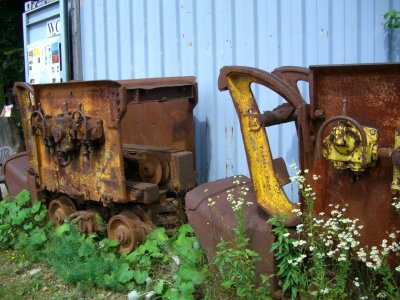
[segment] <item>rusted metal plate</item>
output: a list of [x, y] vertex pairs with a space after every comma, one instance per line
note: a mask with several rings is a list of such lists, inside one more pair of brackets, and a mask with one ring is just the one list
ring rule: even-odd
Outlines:
[[[316, 111], [325, 112], [325, 120], [315, 120], [316, 133], [324, 121], [342, 114], [342, 99], [347, 99], [347, 115], [358, 121], [361, 125], [376, 128], [379, 134], [378, 144], [380, 148], [389, 148], [394, 146], [395, 129], [400, 123], [400, 64], [369, 64], [365, 65], [311, 66], [311, 82], [310, 86], [311, 98], [311, 116], [315, 116]], [[359, 180], [353, 180], [351, 172], [347, 170], [337, 170], [325, 159], [314, 160], [314, 154], [306, 153], [300, 158], [303, 169], [309, 169], [311, 174], [318, 174], [322, 176], [320, 181], [316, 185], [317, 200], [315, 207], [316, 212], [332, 210], [329, 204], [349, 205], [347, 212], [351, 218], [358, 218], [361, 224], [365, 226], [361, 240], [364, 245], [377, 245], [392, 232], [399, 230], [400, 218], [391, 205], [392, 200], [391, 185], [393, 174], [393, 165], [390, 158], [380, 158], [375, 167], [371, 167], [359, 175]], [[330, 131], [328, 127], [321, 136], [326, 137]]]
[[170, 78], [157, 78], [126, 81], [119, 81], [127, 88], [127, 111], [122, 123], [122, 139], [124, 144], [132, 144], [171, 148], [181, 150], [189, 151], [195, 153], [193, 110], [197, 103], [197, 86], [195, 77], [174, 77]]
[[[238, 177], [230, 177], [201, 185], [187, 193], [185, 200], [187, 213], [189, 222], [193, 227], [196, 234], [210, 261], [214, 258], [217, 249], [216, 245], [223, 240], [228, 241], [234, 237], [233, 230], [236, 226], [235, 216], [231, 206], [227, 200], [227, 195], [232, 193], [237, 200], [241, 188], [249, 188], [245, 201], [253, 203], [252, 205], [244, 206], [246, 218], [246, 232], [250, 240], [250, 247], [261, 255], [262, 259], [256, 263], [256, 274], [273, 274], [276, 266], [273, 255], [269, 250], [274, 240], [274, 236], [271, 232], [271, 225], [266, 223], [268, 216], [257, 204], [256, 197], [252, 184], [249, 178], [244, 176]], [[239, 178], [240, 184], [233, 183]], [[216, 202], [211, 207], [208, 202]]]
[[[28, 157], [34, 173], [38, 175], [39, 189], [65, 194], [74, 199], [101, 201], [106, 206], [112, 202], [121, 202], [136, 201], [127, 195], [126, 176], [124, 168], [123, 144], [135, 144], [144, 149], [154, 148], [174, 151], [169, 158], [156, 163], [159, 159], [153, 155], [141, 160], [145, 164], [138, 167], [143, 173], [147, 166], [159, 167], [160, 171], [154, 173], [154, 180], [158, 183], [169, 180], [174, 186], [174, 190], [185, 191], [193, 186], [195, 181], [194, 162], [194, 133], [193, 110], [197, 102], [197, 89], [195, 77], [178, 77], [115, 81], [88, 81], [51, 84], [29, 85], [25, 83], [16, 83], [14, 92], [18, 99], [21, 110], [25, 141], [27, 146]], [[182, 152], [178, 159], [174, 153], [178, 151]], [[167, 174], [159, 172], [166, 169], [171, 172]], [[181, 169], [191, 171], [190, 176]], [[190, 168], [185, 167], [190, 163]]]
[[27, 171], [30, 167], [27, 156], [26, 152], [21, 152], [17, 154], [12, 156], [11, 156], [3, 162], [4, 175], [6, 184], [10, 197], [13, 198], [23, 189], [28, 188], [28, 175]]
[[[39, 175], [40, 183], [40, 188], [48, 191], [65, 193], [74, 198], [83, 198], [97, 201], [104, 200], [112, 200], [118, 202], [126, 201], [126, 195], [119, 119], [122, 117], [123, 106], [127, 104], [122, 101], [121, 85], [115, 82], [107, 81], [93, 81], [91, 82], [74, 82], [68, 83], [35, 85], [31, 87], [23, 83], [15, 85], [15, 90], [21, 111], [25, 139], [29, 160], [35, 173]], [[65, 166], [61, 165], [54, 153], [50, 153], [43, 140], [43, 132], [40, 136], [33, 132], [33, 119], [34, 111], [41, 110], [44, 117], [48, 122], [56, 122], [57, 118], [66, 118], [74, 115], [80, 109], [87, 119], [101, 120], [104, 134], [107, 138], [93, 149], [89, 151], [88, 160], [85, 160], [84, 147], [74, 144], [75, 150], [72, 154], [71, 163]], [[70, 129], [68, 123], [64, 128], [67, 133]], [[61, 142], [67, 139], [68, 135]]]

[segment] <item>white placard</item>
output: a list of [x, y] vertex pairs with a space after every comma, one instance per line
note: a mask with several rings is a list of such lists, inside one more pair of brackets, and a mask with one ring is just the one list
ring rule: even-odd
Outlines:
[[28, 79], [29, 83], [53, 83], [61, 81], [61, 65], [60, 48], [59, 37], [53, 37], [47, 39], [36, 42], [28, 45], [28, 54], [27, 52], [28, 60]]

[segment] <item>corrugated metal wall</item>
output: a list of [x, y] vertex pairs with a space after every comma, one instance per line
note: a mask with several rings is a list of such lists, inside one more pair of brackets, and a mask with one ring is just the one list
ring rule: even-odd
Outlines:
[[[235, 174], [249, 174], [237, 119], [231, 100], [227, 92], [221, 93], [217, 90], [217, 78], [221, 67], [227, 65], [240, 65], [257, 67], [269, 71], [277, 67], [287, 65], [307, 66], [314, 64], [387, 62], [400, 60], [398, 34], [392, 35], [383, 28], [383, 14], [393, 7], [399, 8], [399, 1], [378, 0], [199, 0], [81, 0], [81, 10], [83, 73], [84, 79], [122, 79], [167, 76], [196, 75], [199, 87], [199, 103], [195, 111], [196, 123], [197, 160], [200, 183]], [[284, 156], [287, 164], [297, 160], [297, 141], [294, 124], [272, 127], [267, 130], [274, 156]], [[255, 87], [261, 109], [272, 109], [281, 102], [277, 95]], [[307, 94], [307, 86], [302, 88]]]

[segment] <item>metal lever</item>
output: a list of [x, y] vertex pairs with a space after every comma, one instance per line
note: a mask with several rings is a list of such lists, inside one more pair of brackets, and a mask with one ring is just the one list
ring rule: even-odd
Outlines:
[[245, 67], [225, 67], [221, 69], [218, 82], [218, 86], [221, 91], [229, 89], [240, 122], [242, 135], [246, 151], [246, 155], [253, 184], [256, 194], [257, 201], [261, 208], [270, 214], [274, 214], [278, 213], [290, 215], [292, 210], [295, 206], [290, 202], [281, 186], [278, 177], [274, 172], [272, 156], [267, 136], [258, 106], [250, 87], [252, 83], [257, 83], [273, 90], [283, 97], [296, 109], [301, 108], [304, 103], [302, 99], [294, 89], [278, 77], [258, 69]]

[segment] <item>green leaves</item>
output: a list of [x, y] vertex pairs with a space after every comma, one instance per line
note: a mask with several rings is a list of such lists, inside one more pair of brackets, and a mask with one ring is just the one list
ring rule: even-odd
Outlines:
[[[133, 271], [129, 269], [129, 265], [126, 263], [121, 263], [116, 271], [116, 278], [118, 282], [122, 283], [126, 283], [130, 281], [134, 276], [134, 271]], [[147, 279], [147, 276], [146, 277]]]
[[143, 284], [149, 278], [158, 278], [153, 288], [155, 292], [164, 297], [170, 299], [192, 299], [197, 286], [203, 283], [205, 279], [204, 258], [204, 252], [200, 249], [198, 241], [193, 232], [191, 226], [186, 224], [180, 227], [178, 231], [170, 238], [166, 234], [164, 228], [157, 228], [148, 235], [144, 244], [139, 246], [135, 251], [126, 256], [126, 261], [130, 264], [130, 268], [134, 271], [133, 276], [137, 284]]
[[70, 224], [68, 223], [66, 223], [61, 225], [57, 227], [56, 227], [55, 231], [55, 235], [58, 236], [60, 236], [64, 234], [65, 233], [70, 231]]
[[36, 251], [34, 256], [31, 252], [29, 257], [33, 258], [37, 258], [36, 252], [41, 250], [47, 240], [46, 232], [44, 228], [41, 228], [43, 218], [46, 214], [46, 209], [39, 201], [35, 201], [31, 208], [30, 196], [28, 190], [22, 190], [15, 198], [13, 201], [6, 199], [0, 202], [0, 239], [2, 247], [10, 247], [16, 249], [25, 249], [26, 252]]
[[384, 14], [385, 24], [385, 28], [393, 30], [399, 28], [400, 26], [400, 15], [399, 11], [393, 8]]
[[145, 283], [147, 277], [148, 278], [149, 276], [149, 272], [147, 270], [143, 270], [137, 269], [133, 271], [133, 277], [138, 284], [142, 284]]
[[274, 252], [274, 256], [278, 263], [277, 267], [278, 271], [276, 275], [283, 280], [282, 288], [284, 292], [288, 291], [292, 299], [297, 299], [299, 288], [301, 284], [300, 280], [301, 276], [301, 263], [293, 263], [301, 254], [300, 250], [293, 246], [293, 239], [290, 238], [289, 231], [285, 224], [287, 216], [279, 215], [273, 215], [267, 222], [274, 226], [271, 231], [276, 235], [276, 239], [271, 248], [271, 252]]

